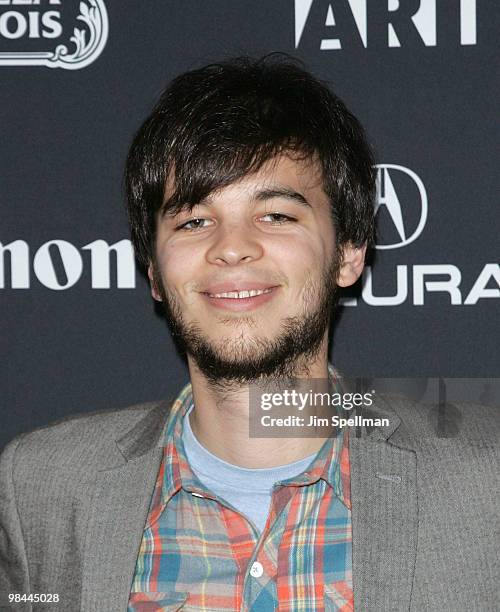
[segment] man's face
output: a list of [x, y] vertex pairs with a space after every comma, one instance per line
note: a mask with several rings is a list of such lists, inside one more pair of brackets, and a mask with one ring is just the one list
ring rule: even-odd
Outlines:
[[172, 334], [211, 382], [233, 381], [247, 382], [263, 376], [290, 376], [326, 347], [329, 318], [334, 299], [339, 264], [329, 201], [323, 190], [319, 166], [309, 161], [297, 161], [287, 156], [280, 156], [262, 166], [260, 170], [210, 195], [206, 201], [173, 217], [158, 218], [155, 260], [149, 269], [153, 298], [163, 301]]

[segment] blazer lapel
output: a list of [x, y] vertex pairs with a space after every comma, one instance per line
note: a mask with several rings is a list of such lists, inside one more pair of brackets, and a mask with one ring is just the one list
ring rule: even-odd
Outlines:
[[153, 409], [116, 443], [112, 458], [107, 466], [96, 472], [93, 492], [88, 499], [88, 520], [84, 551], [81, 612], [124, 612], [127, 607], [134, 570], [151, 499], [163, 454], [163, 447], [157, 443], [165, 420], [169, 404], [163, 403]]
[[418, 516], [416, 485], [416, 456], [415, 451], [394, 446], [387, 440], [401, 424], [399, 418], [387, 408], [383, 409], [377, 406], [375, 415], [364, 415], [390, 418], [390, 426], [356, 437], [356, 430], [351, 430], [349, 449], [351, 473], [352, 525], [353, 533], [353, 583], [355, 611], [379, 610], [400, 612], [410, 609], [410, 602], [416, 555]]

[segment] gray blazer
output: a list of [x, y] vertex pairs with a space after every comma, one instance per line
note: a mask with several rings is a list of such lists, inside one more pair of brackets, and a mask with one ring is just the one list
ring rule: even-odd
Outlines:
[[[430, 408], [390, 396], [377, 398], [376, 414], [390, 418], [390, 427], [367, 430], [351, 428], [350, 445], [353, 538], [353, 580], [356, 611], [493, 611], [499, 609], [499, 558], [500, 536], [498, 510], [499, 486], [498, 410], [465, 404], [451, 407], [451, 437], [437, 437]], [[6, 447], [0, 458], [0, 610], [60, 610], [71, 612], [125, 612], [139, 546], [162, 454], [159, 437], [170, 403], [162, 402], [137, 405], [119, 410], [80, 415], [17, 437]], [[61, 604], [8, 604], [8, 592], [59, 594]]]

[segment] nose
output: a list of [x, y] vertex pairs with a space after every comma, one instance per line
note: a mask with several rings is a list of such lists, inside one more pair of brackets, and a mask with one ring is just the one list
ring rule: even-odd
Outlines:
[[222, 228], [222, 224], [214, 234], [214, 240], [207, 252], [206, 256], [209, 263], [220, 265], [236, 265], [242, 263], [247, 263], [259, 259], [263, 253], [263, 248], [252, 228], [245, 224], [234, 224]]

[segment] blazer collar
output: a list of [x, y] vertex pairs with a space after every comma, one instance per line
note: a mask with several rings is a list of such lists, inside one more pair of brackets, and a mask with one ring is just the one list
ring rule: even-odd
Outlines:
[[173, 404], [173, 401], [162, 401], [149, 410], [144, 417], [137, 422], [132, 428], [116, 440], [116, 444], [121, 454], [122, 460], [130, 461], [140, 457], [155, 447], [159, 446], [161, 435]]
[[[116, 444], [120, 453], [120, 457], [115, 457], [109, 466], [119, 465], [126, 461], [134, 460], [155, 447], [162, 446], [162, 438], [164, 431], [170, 420], [170, 414], [174, 404], [179, 399], [162, 401], [154, 405], [133, 427], [116, 439]], [[387, 441], [397, 430], [401, 424], [401, 420], [383, 396], [378, 396], [372, 406], [358, 410], [356, 414], [369, 418], [383, 418], [388, 419], [390, 425], [369, 427], [356, 427], [355, 432], [356, 438], [367, 438], [373, 441]], [[187, 389], [184, 387], [183, 392]]]
[[163, 425], [168, 417], [170, 402], [160, 402], [147, 410], [145, 415], [123, 435], [119, 436], [112, 448], [112, 454], [105, 459], [92, 479], [85, 499], [83, 512], [87, 518], [83, 543], [81, 610], [102, 610], [104, 603], [108, 612], [120, 612], [127, 609], [131, 585], [151, 499], [162, 456], [162, 450], [157, 444]]
[[418, 518], [417, 477], [417, 453], [408, 446], [408, 437], [404, 434], [401, 420], [391, 408], [385, 398], [378, 396], [373, 406], [363, 411], [363, 416], [389, 418], [389, 425], [384, 427], [362, 428], [360, 432], [353, 428], [349, 446], [353, 541], [352, 545], [354, 604], [356, 610], [410, 610], [416, 558]]

